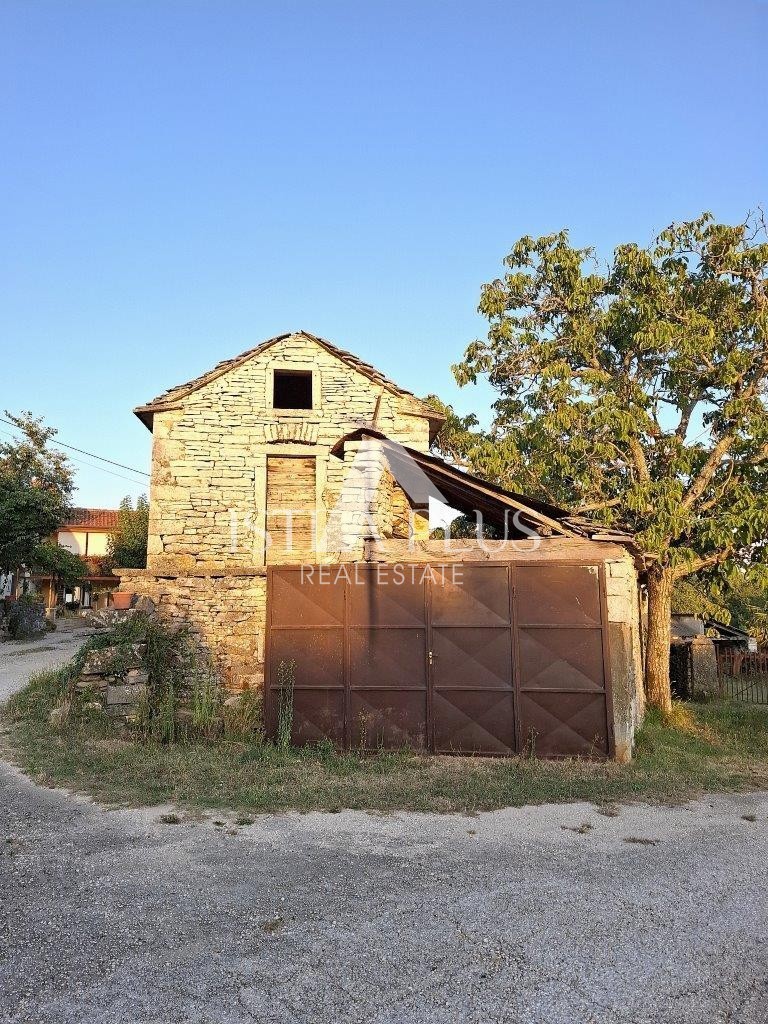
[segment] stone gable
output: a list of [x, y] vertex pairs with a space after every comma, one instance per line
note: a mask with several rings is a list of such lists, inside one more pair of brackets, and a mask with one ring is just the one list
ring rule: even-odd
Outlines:
[[[422, 451], [429, 451], [430, 421], [419, 401], [407, 393], [399, 393], [351, 366], [309, 335], [297, 334], [281, 339], [173, 401], [173, 408], [154, 411], [154, 427], [148, 569], [188, 572], [206, 564], [256, 566], [264, 564], [263, 538], [268, 457], [310, 456], [317, 460], [316, 518], [318, 531], [322, 531], [342, 492], [349, 467], [344, 460], [331, 455], [331, 449], [344, 435], [375, 423], [377, 429], [394, 440]], [[311, 372], [313, 381], [313, 407], [304, 411], [272, 408], [273, 374], [282, 370]], [[337, 551], [324, 556], [337, 559]]]

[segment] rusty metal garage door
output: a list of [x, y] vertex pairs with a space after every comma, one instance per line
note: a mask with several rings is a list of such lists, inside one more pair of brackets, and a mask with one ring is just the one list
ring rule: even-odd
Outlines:
[[612, 748], [603, 568], [594, 564], [540, 563], [477, 563], [271, 567], [268, 574], [268, 606], [266, 705], [268, 727], [274, 734], [286, 666], [293, 665], [293, 741], [300, 745], [329, 737], [336, 745], [369, 749], [409, 746], [445, 753], [507, 754], [524, 751], [544, 756], [608, 756]]

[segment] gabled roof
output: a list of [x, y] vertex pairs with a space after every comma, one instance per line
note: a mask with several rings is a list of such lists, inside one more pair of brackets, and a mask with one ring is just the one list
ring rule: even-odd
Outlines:
[[112, 531], [117, 529], [119, 525], [119, 510], [115, 509], [91, 508], [74, 508], [66, 520], [59, 528], [64, 530], [72, 528], [82, 529], [107, 530]]
[[749, 639], [750, 635], [747, 631], [731, 624], [727, 624], [711, 617], [705, 617], [704, 622], [705, 628], [710, 629], [716, 629], [722, 638], [733, 639]]
[[300, 335], [314, 342], [347, 365], [391, 393], [410, 399], [415, 412], [433, 421], [434, 434], [444, 421], [444, 417], [410, 392], [402, 388], [377, 369], [353, 354], [334, 345], [328, 341], [305, 331], [300, 330], [271, 338], [233, 358], [221, 361], [212, 369], [199, 377], [170, 389], [151, 401], [134, 409], [134, 413], [151, 431], [153, 413], [176, 407], [180, 401], [195, 391], [269, 348], [291, 337]]

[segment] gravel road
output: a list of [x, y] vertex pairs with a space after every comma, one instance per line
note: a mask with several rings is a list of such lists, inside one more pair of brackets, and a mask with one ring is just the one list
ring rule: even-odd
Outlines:
[[0, 764], [0, 1021], [16, 1024], [139, 1024], [277, 1022], [396, 1024], [500, 1022], [663, 1024], [766, 1024], [768, 1013], [768, 795], [719, 796], [677, 808], [627, 805], [611, 818], [584, 804], [506, 810], [473, 817], [424, 815], [373, 816], [354, 813], [268, 816], [239, 826], [230, 815], [176, 824], [160, 822], [161, 810], [106, 811], [80, 799], [34, 786], [9, 765]]
[[768, 1017], [768, 799], [763, 795], [720, 797], [678, 808], [623, 807], [617, 817], [605, 817], [586, 804], [489, 812], [478, 817], [410, 815], [383, 818], [353, 813], [272, 816], [238, 828], [230, 817], [178, 824], [162, 824], [158, 811], [104, 811], [86, 802], [35, 787], [7, 766], [0, 768], [3, 850], [0, 856], [0, 1021], [19, 1023], [65, 1022], [306, 1022], [408, 1022], [649, 1022], [764, 1024]]
[[78, 648], [94, 631], [82, 627], [76, 622], [73, 626], [64, 621], [56, 631], [46, 634], [41, 638], [24, 642], [7, 641], [0, 643], [0, 703], [5, 702], [15, 690], [21, 688], [32, 674], [66, 662], [74, 655]]

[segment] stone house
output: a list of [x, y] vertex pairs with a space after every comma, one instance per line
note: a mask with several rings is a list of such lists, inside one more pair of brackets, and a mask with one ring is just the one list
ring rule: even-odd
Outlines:
[[[342, 745], [418, 745], [436, 751], [502, 753], [526, 749], [557, 757], [573, 753], [628, 758], [643, 709], [638, 578], [639, 556], [629, 535], [605, 530], [562, 509], [490, 485], [429, 454], [430, 445], [444, 421], [436, 411], [359, 358], [303, 330], [271, 339], [134, 410], [154, 435], [147, 570], [119, 570], [121, 589], [152, 598], [163, 618], [188, 622], [230, 689], [263, 689], [269, 724], [290, 686], [296, 742], [313, 742], [326, 735]], [[504, 528], [506, 540], [493, 542], [429, 540], [429, 509], [434, 500]]]

